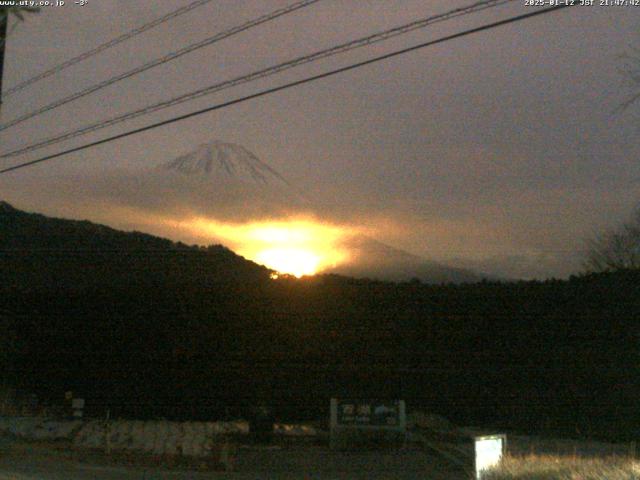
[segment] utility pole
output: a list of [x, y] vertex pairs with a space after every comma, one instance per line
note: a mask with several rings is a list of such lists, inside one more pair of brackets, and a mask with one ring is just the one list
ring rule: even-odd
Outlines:
[[8, 20], [9, 14], [8, 7], [3, 8], [5, 9], [0, 10], [0, 113], [1, 115], [2, 99], [2, 84], [5, 50], [7, 33], [8, 29]]

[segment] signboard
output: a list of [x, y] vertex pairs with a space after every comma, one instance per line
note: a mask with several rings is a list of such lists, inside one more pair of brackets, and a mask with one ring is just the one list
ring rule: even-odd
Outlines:
[[482, 480], [483, 471], [499, 465], [506, 449], [506, 435], [500, 434], [502, 435], [494, 435], [475, 437], [475, 462], [476, 480]]
[[404, 402], [398, 401], [354, 400], [336, 400], [336, 426], [371, 427], [402, 428], [404, 413]]
[[373, 440], [378, 441], [382, 438], [387, 443], [405, 442], [406, 422], [405, 402], [401, 400], [333, 399], [331, 401], [331, 416], [330, 420], [331, 430], [331, 448], [350, 448], [355, 445], [369, 443]]

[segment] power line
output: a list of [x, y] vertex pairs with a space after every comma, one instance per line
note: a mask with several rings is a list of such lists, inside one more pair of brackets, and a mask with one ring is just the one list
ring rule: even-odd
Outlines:
[[435, 23], [466, 15], [514, 1], [515, 0], [483, 0], [466, 7], [462, 7], [440, 14], [431, 16], [397, 27], [370, 35], [306, 55], [229, 80], [214, 84], [204, 88], [124, 114], [66, 133], [40, 141], [34, 144], [1, 154], [0, 158], [9, 158], [54, 144], [135, 118], [229, 88], [273, 75], [298, 66], [392, 38]]
[[250, 29], [254, 27], [315, 3], [321, 0], [301, 0], [286, 7], [279, 9], [240, 25], [219, 33], [206, 39], [165, 55], [133, 69], [103, 81], [35, 110], [22, 115], [0, 126], [0, 131], [2, 131], [61, 106], [88, 95], [121, 81], [171, 61], [184, 55]]
[[464, 31], [376, 57], [370, 59], [282, 85], [263, 90], [259, 92], [242, 97], [153, 124], [69, 149], [55, 154], [49, 155], [0, 170], [0, 174], [2, 174], [83, 150], [163, 126], [216, 110], [287, 89], [293, 87], [311, 82], [368, 65], [413, 51], [498, 27], [556, 11], [572, 6], [572, 4], [564, 4], [538, 10]]
[[57, 73], [69, 67], [98, 54], [116, 45], [132, 38], [144, 32], [206, 4], [213, 0], [196, 0], [188, 5], [184, 6], [152, 21], [128, 32], [81, 54], [28, 79], [27, 79], [8, 89], [4, 94], [7, 97], [41, 80]]

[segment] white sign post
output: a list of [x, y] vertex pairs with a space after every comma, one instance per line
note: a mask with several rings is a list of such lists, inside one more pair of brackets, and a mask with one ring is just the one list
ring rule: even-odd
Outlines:
[[72, 404], [73, 416], [77, 418], [82, 418], [83, 416], [83, 411], [85, 404], [85, 400], [81, 398], [75, 398], [73, 399], [72, 400]]
[[476, 480], [481, 480], [483, 475], [483, 471], [499, 465], [506, 450], [506, 435], [502, 434], [497, 435], [481, 436], [475, 438], [475, 464]]

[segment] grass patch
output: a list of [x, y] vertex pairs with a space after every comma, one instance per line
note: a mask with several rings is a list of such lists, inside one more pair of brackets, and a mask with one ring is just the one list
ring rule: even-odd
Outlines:
[[621, 480], [640, 480], [640, 462], [632, 459], [623, 457], [585, 458], [574, 456], [536, 455], [528, 455], [524, 456], [505, 456], [501, 466], [488, 472], [483, 476], [483, 480]]
[[0, 452], [21, 457], [31, 456], [39, 459], [47, 458], [53, 461], [77, 463], [96, 466], [113, 467], [165, 469], [172, 471], [227, 471], [232, 470], [237, 451], [237, 444], [228, 441], [225, 449], [224, 442], [215, 445], [210, 455], [199, 457], [165, 454], [159, 455], [137, 450], [129, 450], [119, 449], [107, 454], [102, 448], [90, 448], [77, 446], [68, 440], [28, 440], [17, 438], [0, 437]]

